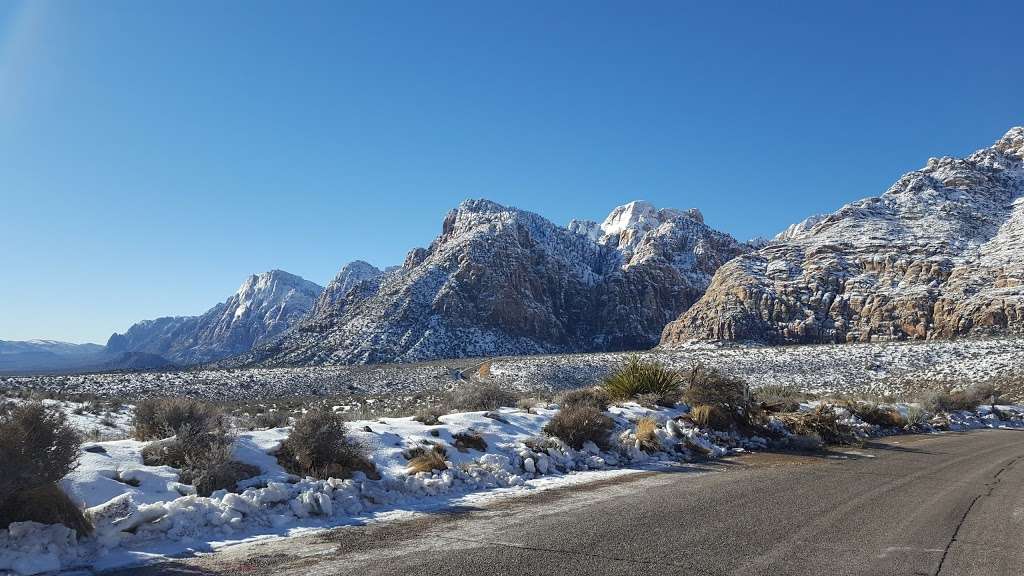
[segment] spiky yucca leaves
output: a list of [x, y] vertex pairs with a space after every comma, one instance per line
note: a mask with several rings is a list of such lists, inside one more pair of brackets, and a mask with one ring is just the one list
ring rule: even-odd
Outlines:
[[624, 400], [634, 398], [640, 395], [647, 394], [666, 396], [677, 393], [682, 382], [682, 376], [676, 371], [671, 369], [656, 361], [645, 361], [639, 355], [633, 354], [615, 371], [608, 375], [603, 381], [601, 385], [610, 398], [616, 400]]

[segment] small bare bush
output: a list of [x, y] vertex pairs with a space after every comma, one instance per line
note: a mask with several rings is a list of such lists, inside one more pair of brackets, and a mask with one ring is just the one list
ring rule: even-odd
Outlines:
[[825, 442], [831, 444], [857, 444], [857, 439], [851, 427], [839, 422], [839, 417], [831, 407], [823, 404], [816, 407], [813, 411], [796, 413], [781, 414], [777, 416], [794, 434], [801, 435], [817, 434]]
[[225, 427], [223, 412], [212, 406], [189, 398], [171, 398], [167, 399], [149, 399], [140, 401], [136, 406], [134, 423], [136, 440], [160, 439], [179, 434], [181, 430], [188, 426], [194, 433], [208, 432]]
[[0, 529], [12, 522], [32, 520], [50, 523], [60, 522], [84, 534], [88, 532], [88, 525], [78, 509], [55, 484], [76, 467], [80, 441], [78, 434], [68, 425], [62, 412], [46, 407], [40, 403], [32, 402], [8, 408], [0, 414], [0, 460], [3, 470], [0, 476]]
[[633, 354], [617, 369], [606, 377], [601, 385], [610, 398], [614, 400], [627, 400], [641, 395], [652, 394], [661, 397], [666, 397], [677, 393], [682, 382], [681, 374], [656, 361], [645, 361], [639, 355]]
[[596, 387], [598, 388], [584, 388], [569, 390], [561, 392], [555, 396], [554, 401], [560, 408], [585, 405], [594, 407], [600, 411], [607, 411], [610, 399], [604, 388]]
[[495, 410], [502, 407], [513, 407], [518, 399], [516, 395], [504, 390], [492, 383], [469, 383], [461, 386], [453, 392], [453, 404], [457, 409], [467, 411], [480, 411]]
[[991, 403], [993, 398], [998, 401], [999, 391], [989, 384], [985, 384], [958, 390], [950, 388], [935, 391], [926, 396], [922, 403], [929, 411], [936, 412], [975, 411], [981, 403]]
[[261, 413], [256, 415], [252, 420], [253, 426], [258, 429], [268, 429], [284, 427], [290, 423], [290, 419], [288, 414], [284, 412], [274, 410]]
[[728, 412], [741, 415], [750, 410], [751, 400], [751, 394], [748, 386], [743, 380], [724, 375], [713, 369], [709, 369], [696, 363], [690, 370], [687, 380], [687, 386], [683, 396], [684, 400], [691, 405], [708, 405], [717, 406]]
[[863, 421], [869, 424], [885, 427], [896, 427], [903, 426], [905, 423], [903, 416], [898, 410], [878, 405], [873, 403], [859, 402], [849, 402], [842, 406]]
[[423, 472], [441, 471], [447, 469], [446, 456], [446, 452], [443, 446], [438, 445], [434, 445], [430, 450], [421, 449], [410, 459], [407, 465], [407, 473], [412, 474]]
[[793, 386], [777, 384], [768, 384], [760, 387], [752, 391], [753, 400], [761, 405], [763, 409], [772, 412], [794, 412], [799, 410], [801, 400], [805, 399], [807, 395], [800, 391], [797, 387]]
[[194, 485], [200, 496], [207, 496], [220, 489], [235, 491], [239, 481], [250, 478], [260, 474], [260, 469], [255, 466], [238, 461], [233, 458], [232, 442], [228, 437], [207, 447], [203, 452], [185, 455], [185, 464], [180, 478], [182, 482]]
[[442, 416], [446, 414], [446, 411], [439, 407], [429, 407], [417, 411], [412, 419], [425, 425], [436, 425], [441, 423], [439, 419]]
[[37, 486], [19, 493], [0, 507], [0, 528], [7, 528], [11, 523], [31, 521], [46, 524], [61, 524], [76, 531], [80, 537], [92, 533], [92, 527], [80, 508], [71, 500], [57, 484], [51, 483]]
[[343, 416], [325, 408], [318, 408], [310, 411], [297, 420], [289, 436], [283, 443], [277, 455], [279, 463], [291, 473], [322, 479], [331, 477], [346, 478], [356, 471], [361, 471], [370, 476], [375, 476], [376, 472], [371, 462], [365, 457], [363, 448], [348, 438]]
[[580, 449], [586, 441], [591, 441], [601, 448], [607, 447], [609, 436], [614, 428], [614, 421], [595, 407], [585, 404], [565, 406], [554, 416], [544, 428], [545, 433], [557, 437], [576, 449]]
[[453, 434], [454, 447], [461, 452], [466, 452], [470, 449], [474, 449], [484, 453], [487, 449], [487, 444], [483, 437], [477, 433], [465, 432]]

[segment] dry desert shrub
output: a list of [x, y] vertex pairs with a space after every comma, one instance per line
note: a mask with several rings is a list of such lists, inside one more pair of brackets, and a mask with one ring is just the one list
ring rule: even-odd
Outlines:
[[297, 420], [289, 436], [283, 443], [277, 455], [278, 462], [291, 473], [320, 479], [350, 477], [353, 472], [360, 471], [370, 476], [376, 476], [375, 468], [367, 458], [362, 447], [348, 438], [346, 426], [343, 416], [325, 408], [316, 408], [308, 412]]
[[559, 410], [544, 428], [545, 433], [560, 439], [576, 449], [581, 449], [584, 443], [590, 441], [602, 448], [607, 447], [609, 436], [614, 428], [614, 421], [594, 406], [584, 404], [570, 405]]
[[76, 467], [80, 443], [80, 437], [67, 423], [63, 413], [37, 402], [31, 402], [7, 408], [0, 413], [0, 462], [2, 466], [0, 477], [0, 528], [6, 528], [11, 522], [32, 521], [47, 523], [61, 523], [83, 534], [89, 533], [91, 528], [79, 509], [57, 486], [57, 482]]
[[456, 389], [452, 395], [454, 407], [459, 410], [468, 411], [481, 411], [496, 410], [502, 407], [514, 407], [518, 399], [516, 395], [504, 390], [492, 383], [467, 383]]

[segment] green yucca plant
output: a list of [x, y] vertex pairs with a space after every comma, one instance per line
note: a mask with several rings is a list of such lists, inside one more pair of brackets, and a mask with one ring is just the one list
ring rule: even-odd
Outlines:
[[619, 368], [604, 379], [601, 385], [610, 398], [618, 400], [628, 399], [644, 394], [669, 395], [678, 392], [682, 380], [681, 375], [676, 371], [671, 369], [656, 361], [645, 361], [635, 354], [630, 356]]

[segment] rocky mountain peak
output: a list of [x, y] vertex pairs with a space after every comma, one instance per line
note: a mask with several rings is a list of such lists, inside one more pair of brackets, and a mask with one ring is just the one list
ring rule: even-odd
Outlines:
[[1024, 127], [1018, 126], [1011, 129], [992, 147], [997, 151], [1007, 155], [1015, 156], [1024, 159]]
[[192, 364], [214, 360], [247, 351], [255, 344], [278, 336], [306, 315], [312, 308], [322, 289], [319, 285], [281, 270], [273, 270], [247, 277], [235, 293], [200, 316], [163, 317], [136, 323], [123, 334], [114, 334], [107, 343], [111, 351], [136, 352], [162, 356], [178, 364]]
[[1024, 130], [1014, 127], [996, 143], [964, 158], [946, 157], [931, 158], [923, 168], [905, 174], [882, 195], [853, 202], [828, 215], [812, 218], [791, 227], [773, 242], [718, 269], [706, 294], [675, 322], [667, 325], [661, 342], [667, 346], [690, 340], [752, 340], [771, 343], [810, 343], [935, 338], [988, 334], [1024, 333], [1024, 164], [1021, 157]]
[[614, 210], [603, 224], [576, 220], [563, 228], [534, 213], [481, 199], [465, 201], [445, 216], [439, 236], [427, 247], [410, 251], [401, 269], [383, 274], [371, 288], [346, 296], [304, 322], [274, 345], [251, 355], [255, 362], [265, 365], [374, 363], [485, 355], [607, 350], [650, 346], [656, 341], [662, 326], [700, 296], [718, 265], [750, 249], [729, 236], [705, 226], [698, 211], [658, 209], [646, 202], [634, 202]]

